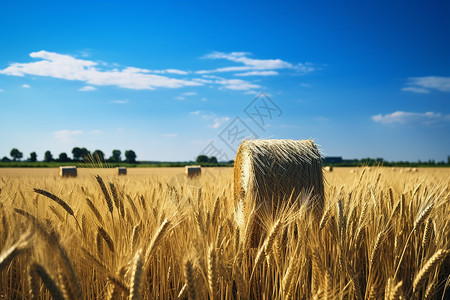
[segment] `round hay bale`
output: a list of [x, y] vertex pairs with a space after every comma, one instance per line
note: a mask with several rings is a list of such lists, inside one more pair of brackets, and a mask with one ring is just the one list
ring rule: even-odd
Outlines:
[[333, 167], [331, 166], [328, 166], [324, 167], [324, 170], [328, 172], [332, 172], [333, 171]]
[[77, 167], [75, 166], [60, 166], [59, 169], [59, 173], [60, 177], [77, 177]]
[[355, 170], [352, 169], [348, 172], [352, 173], [355, 173]]
[[120, 175], [127, 175], [127, 168], [125, 167], [118, 167], [116, 168], [117, 170], [117, 174]]
[[[254, 204], [259, 210], [255, 219], [262, 215], [266, 215], [268, 210], [275, 208], [289, 201], [304, 201], [309, 198], [309, 204], [315, 209], [321, 211], [324, 203], [324, 187], [320, 153], [313, 140], [246, 140], [241, 143], [236, 156], [234, 167], [234, 201], [236, 207], [240, 207], [244, 212], [244, 220], [248, 217], [250, 207]], [[251, 233], [252, 237], [251, 247], [257, 247], [262, 232], [261, 221], [256, 219]]]
[[418, 169], [417, 168], [413, 168], [412, 167], [411, 172], [418, 172]]
[[185, 173], [186, 177], [191, 178], [196, 177], [201, 175], [201, 166], [196, 165], [194, 166], [185, 166]]

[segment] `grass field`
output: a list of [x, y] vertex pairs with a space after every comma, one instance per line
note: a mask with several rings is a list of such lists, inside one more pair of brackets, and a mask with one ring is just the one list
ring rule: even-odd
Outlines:
[[[232, 168], [208, 168], [199, 180], [185, 180], [183, 168], [129, 168], [127, 176], [116, 176], [113, 169], [81, 169], [77, 178], [59, 179], [57, 169], [0, 169], [0, 297], [7, 299], [108, 299], [175, 299], [180, 298], [209, 299], [448, 299], [450, 278], [450, 168], [421, 169], [417, 172], [407, 172], [405, 168], [337, 168], [325, 174], [325, 210], [319, 214], [311, 213], [306, 205], [298, 202], [279, 209], [275, 215], [264, 215], [262, 225], [266, 231], [257, 248], [249, 248], [249, 229], [254, 218], [242, 219], [233, 202]], [[255, 207], [254, 217], [260, 207]]]

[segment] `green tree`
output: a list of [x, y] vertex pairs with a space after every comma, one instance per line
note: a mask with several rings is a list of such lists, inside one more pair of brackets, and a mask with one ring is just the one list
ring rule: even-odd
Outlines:
[[109, 160], [112, 162], [120, 162], [121, 160], [121, 151], [116, 149], [112, 151], [112, 155]]
[[136, 158], [137, 156], [133, 150], [126, 150], [125, 153], [125, 159], [126, 157], [125, 161], [129, 163], [134, 163], [136, 162]]
[[20, 160], [23, 156], [22, 152], [20, 152], [17, 148], [13, 148], [10, 153], [10, 155], [13, 159], [13, 161], [17, 161], [17, 160], [21, 161]]
[[90, 151], [83, 147], [82, 149], [81, 147], [81, 157], [83, 161], [87, 161], [90, 155], [91, 155]]
[[95, 150], [93, 153], [93, 158], [95, 162], [103, 162], [104, 160], [104, 156], [105, 156], [103, 152], [100, 150]]
[[36, 152], [31, 152], [30, 155], [30, 162], [36, 162], [37, 160], [37, 156]]
[[72, 148], [73, 160], [78, 161], [82, 158], [82, 153], [81, 148], [77, 147]]
[[59, 159], [57, 159], [61, 162], [69, 162], [70, 160], [70, 159], [66, 153], [64, 152], [59, 154]]
[[210, 157], [208, 159], [209, 164], [210, 163], [218, 163], [217, 158], [214, 156]]
[[208, 161], [208, 156], [204, 155], [198, 155], [196, 159], [196, 163], [207, 163]]
[[50, 151], [46, 151], [44, 155], [44, 160], [45, 162], [49, 162], [53, 161], [53, 156]]

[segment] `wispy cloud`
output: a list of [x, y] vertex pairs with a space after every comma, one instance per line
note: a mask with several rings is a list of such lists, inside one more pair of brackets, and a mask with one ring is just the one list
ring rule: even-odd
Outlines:
[[4, 90], [2, 89], [0, 89], [0, 92], [4, 92]]
[[236, 76], [271, 76], [280, 74], [276, 71], [248, 71], [250, 72], [238, 73], [234, 75]]
[[223, 88], [231, 90], [245, 91], [253, 89], [260, 89], [261, 87], [260, 85], [254, 84], [244, 80], [238, 79], [229, 79], [222, 78], [214, 80], [214, 83], [221, 85]]
[[277, 75], [275, 70], [286, 69], [292, 69], [305, 74], [314, 71], [314, 67], [309, 63], [301, 64], [303, 63], [294, 64], [278, 59], [258, 59], [250, 58], [251, 53], [247, 52], [237, 52], [225, 53], [216, 51], [206, 55], [202, 58], [209, 59], [222, 59], [241, 64], [242, 65], [219, 68], [211, 70], [203, 70], [195, 72], [198, 74], [204, 74], [224, 72], [242, 72], [247, 71], [249, 72], [236, 74], [242, 76], [260, 76]]
[[67, 142], [71, 142], [76, 141], [76, 136], [78, 136], [82, 134], [84, 132], [80, 130], [60, 130], [58, 131], [53, 132], [54, 135], [59, 141], [67, 143]]
[[[178, 88], [186, 86], [200, 86], [202, 83], [190, 80], [172, 78], [165, 76], [150, 74], [150, 70], [143, 69], [132, 67], [126, 67], [120, 70], [116, 69], [104, 70], [99, 68], [99, 63], [92, 61], [83, 59], [79, 59], [69, 55], [61, 54], [42, 50], [42, 51], [30, 53], [30, 57], [40, 59], [40, 61], [27, 63], [13, 63], [8, 67], [0, 71], [1, 74], [24, 77], [25, 75], [46, 76], [61, 79], [79, 81], [96, 86], [115, 86], [123, 88], [139, 90], [152, 90], [156, 88]], [[170, 69], [172, 71], [166, 73], [175, 71]]]
[[161, 137], [169, 138], [173, 138], [178, 137], [178, 133], [168, 133], [166, 134], [161, 134]]
[[129, 100], [113, 100], [115, 101], [111, 101], [111, 103], [120, 104], [125, 104], [129, 103]]
[[443, 115], [440, 113], [430, 112], [420, 113], [412, 112], [396, 111], [396, 112], [389, 114], [382, 115], [382, 114], [375, 115], [371, 117], [372, 120], [383, 124], [421, 124], [428, 125], [440, 122], [446, 121], [450, 121], [450, 115]]
[[186, 96], [193, 96], [198, 94], [195, 92], [186, 92], [181, 95]]
[[429, 90], [436, 90], [444, 92], [450, 92], [450, 77], [430, 76], [424, 77], [412, 77], [408, 78], [407, 87], [402, 88], [402, 91], [417, 93], [429, 93]]
[[194, 111], [189, 114], [200, 117], [205, 120], [206, 120], [213, 123], [207, 125], [208, 128], [212, 128], [214, 129], [218, 128], [231, 119], [227, 116], [221, 117], [217, 116], [216, 114], [212, 112], [207, 112], [201, 111], [197, 110], [199, 111]]
[[95, 87], [91, 86], [85, 86], [79, 89], [77, 90], [79, 91], [84, 91], [82, 92], [91, 91], [97, 90]]
[[219, 118], [214, 118], [214, 123], [208, 126], [209, 127], [215, 129], [219, 128], [221, 126], [225, 123], [231, 119], [228, 117], [221, 117]]
[[401, 89], [403, 91], [416, 93], [427, 94], [429, 93], [429, 90], [427, 89], [416, 87], [405, 87]]
[[27, 84], [22, 84], [22, 87], [25, 88], [31, 88], [31, 86]]

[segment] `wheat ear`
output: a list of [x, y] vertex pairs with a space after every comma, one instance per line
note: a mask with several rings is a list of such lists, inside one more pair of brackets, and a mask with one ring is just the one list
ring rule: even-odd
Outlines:
[[447, 255], [450, 251], [450, 250], [446, 250], [440, 249], [428, 260], [415, 277], [413, 283], [413, 292], [415, 293], [417, 290], [424, 282], [431, 271], [435, 269], [435, 268]]
[[136, 253], [135, 257], [134, 258], [134, 262], [132, 268], [131, 284], [130, 289], [130, 295], [129, 299], [132, 300], [137, 300], [142, 299], [140, 292], [140, 288], [142, 283], [143, 271], [143, 258], [142, 249], [139, 249]]
[[[53, 299], [56, 300], [64, 300], [64, 297], [61, 291], [55, 282], [47, 272], [43, 266], [35, 262], [30, 266], [30, 274], [36, 274], [41, 280], [46, 288], [50, 293]], [[36, 275], [31, 275], [34, 276]]]

